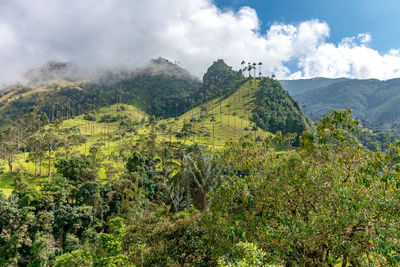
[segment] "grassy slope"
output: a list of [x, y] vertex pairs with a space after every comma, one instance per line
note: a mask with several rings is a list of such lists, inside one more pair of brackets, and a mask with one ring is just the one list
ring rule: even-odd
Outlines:
[[6, 94], [0, 97], [0, 102], [10, 102], [20, 97], [27, 96], [33, 93], [45, 92], [57, 89], [57, 90], [68, 87], [77, 89], [82, 91], [82, 85], [88, 81], [81, 81], [73, 82], [65, 80], [58, 80], [56, 81], [50, 81], [38, 83], [33, 83], [28, 85], [27, 87], [19, 88], [18, 87], [13, 90], [11, 90]]
[[[107, 123], [102, 123], [95, 121], [88, 121], [83, 119], [83, 115], [82, 115], [72, 119], [64, 121], [62, 127], [65, 128], [75, 127], [79, 128], [81, 135], [87, 135], [87, 140], [86, 145], [84, 144], [63, 148], [56, 152], [54, 155], [67, 153], [79, 153], [88, 154], [91, 146], [102, 143], [104, 145], [100, 147], [100, 151], [104, 156], [103, 163], [114, 163], [114, 167], [123, 167], [122, 165], [107, 157], [117, 150], [117, 148], [120, 144], [120, 139], [116, 140], [117, 136], [116, 132], [119, 125], [119, 121]], [[106, 108], [102, 108], [96, 115], [96, 119], [99, 120], [101, 116], [108, 114], [112, 116], [119, 114], [122, 116], [126, 116], [134, 121], [140, 121], [149, 117], [145, 113], [136, 109], [135, 107], [123, 104], [117, 104]], [[16, 158], [14, 168], [17, 172], [34, 174], [34, 163], [24, 161], [28, 153], [20, 153]], [[4, 193], [9, 194], [12, 190], [12, 185], [16, 176], [5, 173], [0, 175], [0, 188]], [[42, 175], [45, 176], [48, 170], [47, 159], [46, 157], [42, 166]], [[34, 178], [30, 178], [27, 182], [40, 185], [42, 179]], [[100, 169], [100, 177], [105, 179], [105, 169]], [[126, 110], [119, 110], [122, 105]], [[121, 145], [123, 144], [121, 139]]]
[[[174, 132], [179, 132], [182, 128], [184, 124], [194, 118], [193, 127], [196, 134], [186, 138], [186, 143], [197, 143], [210, 146], [223, 146], [226, 141], [239, 138], [244, 135], [249, 134], [265, 135], [269, 134], [259, 129], [255, 132], [251, 130], [254, 124], [250, 119], [254, 108], [255, 93], [257, 92], [259, 80], [250, 80], [242, 86], [233, 94], [226, 98], [217, 98], [212, 100], [201, 106], [192, 109], [176, 119], [173, 118], [161, 121], [165, 123], [172, 128]], [[185, 141], [185, 137], [176, 140]], [[213, 116], [216, 121], [211, 121]], [[202, 107], [206, 110], [201, 112]], [[246, 128], [249, 130], [244, 130]]]
[[[250, 120], [254, 106], [255, 94], [258, 89], [259, 80], [250, 80], [242, 86], [232, 95], [226, 98], [218, 98], [210, 101], [203, 105], [206, 110], [201, 111], [201, 107], [196, 107], [177, 118], [164, 119], [158, 122], [158, 125], [165, 123], [170, 130], [168, 135], [168, 131], [157, 130], [157, 142], [167, 141], [178, 142], [184, 143], [189, 145], [195, 143], [209, 146], [217, 149], [223, 146], [225, 142], [231, 139], [236, 139], [247, 134], [267, 135], [270, 134], [259, 129], [256, 132], [251, 130], [254, 124]], [[148, 119], [148, 115], [132, 106], [121, 104], [116, 104], [109, 107], [100, 109], [95, 115], [97, 121], [88, 121], [83, 119], [83, 115], [64, 121], [62, 127], [66, 128], [73, 127], [79, 128], [80, 134], [87, 136], [87, 142], [78, 146], [74, 146], [59, 150], [55, 154], [57, 157], [57, 153], [63, 154], [67, 151], [70, 153], [81, 153], [88, 154], [90, 147], [97, 144], [101, 153], [103, 154], [103, 163], [108, 163], [114, 166], [117, 170], [124, 167], [124, 162], [119, 162], [114, 159], [112, 155], [117, 152], [120, 147], [131, 147], [140, 137], [149, 133], [149, 126], [145, 123], [139, 125], [137, 129], [137, 133], [128, 133], [121, 139], [118, 132], [119, 121], [109, 123], [99, 122], [100, 118], [104, 115], [109, 115], [114, 116], [118, 115], [127, 117], [133, 121], [140, 122], [144, 119]], [[190, 136], [179, 138], [175, 137], [176, 132], [180, 132], [185, 122], [189, 121], [193, 117], [200, 121], [194, 122], [194, 130], [196, 134]], [[23, 160], [28, 155], [18, 154], [15, 169], [23, 172], [34, 173], [34, 163], [28, 163]], [[9, 194], [12, 188], [13, 176], [6, 174], [0, 174], [0, 189]], [[100, 174], [101, 179], [106, 179], [106, 170], [102, 168]], [[43, 166], [43, 176], [47, 173], [46, 159]], [[32, 178], [32, 183], [41, 182]], [[211, 120], [214, 115], [215, 121]]]

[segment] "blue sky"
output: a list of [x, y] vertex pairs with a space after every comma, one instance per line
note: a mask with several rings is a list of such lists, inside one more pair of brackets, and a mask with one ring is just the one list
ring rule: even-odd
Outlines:
[[370, 33], [372, 37], [369, 46], [384, 53], [392, 49], [400, 49], [400, 1], [396, 0], [310, 0], [279, 0], [275, 1], [267, 0], [214, 0], [215, 4], [222, 9], [232, 9], [237, 10], [244, 6], [249, 6], [256, 10], [262, 25], [263, 30], [268, 29], [271, 24], [276, 22], [287, 23], [295, 23], [312, 19], [317, 19], [325, 21], [329, 24], [331, 33], [328, 41], [337, 43], [346, 37], [354, 36], [360, 33]]

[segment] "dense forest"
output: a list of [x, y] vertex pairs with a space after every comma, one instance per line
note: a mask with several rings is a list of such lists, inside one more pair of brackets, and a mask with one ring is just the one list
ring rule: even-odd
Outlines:
[[[161, 61], [175, 71], [167, 73], [161, 68], [130, 73], [109, 74], [106, 82], [98, 83], [73, 82], [65, 87], [53, 83], [54, 91], [41, 91], [42, 102], [30, 94], [21, 93], [15, 100], [8, 91], [2, 97], [9, 95], [3, 107], [13, 119], [4, 125], [0, 133], [0, 266], [398, 266], [400, 262], [400, 179], [400, 145], [391, 134], [380, 135], [365, 129], [349, 110], [334, 110], [318, 121], [312, 122], [305, 117], [299, 105], [273, 77], [260, 77], [256, 72], [258, 64], [245, 63], [243, 70], [235, 71], [218, 59], [208, 70], [201, 83], [180, 70], [176, 64]], [[64, 108], [48, 104], [45, 100], [54, 98], [61, 103], [71, 103]], [[10, 108], [21, 102], [17, 116]]]
[[[226, 143], [222, 149], [216, 150], [196, 145], [186, 145], [176, 142], [161, 141], [158, 135], [149, 133], [145, 139], [139, 140], [130, 148], [129, 156], [124, 158], [121, 152], [118, 160], [124, 162], [122, 171], [117, 173], [114, 167], [108, 165], [106, 178], [100, 178], [99, 169], [107, 163], [106, 157], [92, 146], [87, 154], [72, 152], [58, 153], [54, 164], [55, 172], [46, 174], [40, 184], [29, 184], [33, 174], [20, 172], [13, 174], [13, 191], [7, 196], [0, 193], [0, 264], [6, 266], [174, 266], [178, 265], [213, 266], [228, 266], [303, 265], [308, 266], [329, 265], [354, 266], [395, 265], [399, 263], [399, 167], [400, 149], [396, 143], [386, 151], [370, 151], [356, 139], [361, 127], [348, 111], [334, 111], [315, 126], [303, 132], [298, 147], [292, 147], [294, 135], [275, 134], [259, 139], [248, 135]], [[45, 139], [53, 137], [49, 144], [60, 146], [55, 151], [61, 151], [61, 144], [74, 139], [73, 131], [59, 131], [54, 123], [45, 127]], [[33, 127], [41, 127], [43, 118], [32, 111], [28, 117]], [[159, 123], [151, 119], [148, 126], [154, 130]], [[33, 148], [28, 155], [35, 155]]]

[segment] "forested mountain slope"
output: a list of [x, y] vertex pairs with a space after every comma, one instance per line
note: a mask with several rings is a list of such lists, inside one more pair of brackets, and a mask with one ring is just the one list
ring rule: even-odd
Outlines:
[[323, 87], [314, 89], [297, 96], [296, 98], [302, 106], [304, 111], [311, 119], [315, 120], [320, 118], [325, 114], [329, 112], [333, 109], [341, 109], [351, 107], [353, 114], [359, 118], [366, 125], [373, 128], [385, 126], [386, 128], [399, 129], [400, 123], [400, 79], [393, 79], [385, 81], [380, 81], [373, 78], [368, 80], [346, 80]]

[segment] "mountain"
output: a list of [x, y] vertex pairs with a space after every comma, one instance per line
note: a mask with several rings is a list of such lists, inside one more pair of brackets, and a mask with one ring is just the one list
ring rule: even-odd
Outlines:
[[346, 78], [337, 78], [333, 79], [327, 78], [317, 77], [315, 78], [308, 79], [288, 80], [281, 80], [279, 81], [284, 89], [286, 90], [293, 96], [299, 95], [310, 90], [322, 87], [328, 86], [332, 84], [340, 82], [350, 80]]
[[222, 59], [218, 59], [208, 68], [206, 73], [203, 76], [203, 83], [201, 89], [199, 90], [198, 97], [199, 100], [208, 100], [217, 97], [224, 96], [228, 96], [235, 92], [246, 80], [246, 79], [240, 72], [232, 70], [232, 67], [228, 66]]
[[60, 117], [69, 117], [85, 113], [92, 110], [118, 103], [125, 103], [134, 105], [152, 115], [164, 117], [176, 116], [183, 113], [189, 109], [191, 104], [190, 97], [196, 93], [202, 85], [201, 81], [179, 66], [164, 59], [160, 58], [152, 61], [143, 68], [132, 71], [105, 72], [99, 73], [97, 78], [90, 81], [69, 79], [73, 76], [67, 76], [76, 69], [71, 65], [66, 63], [50, 63], [41, 68], [30, 71], [26, 76], [30, 78], [30, 82], [24, 85], [16, 85], [0, 92], [0, 127], [7, 125], [21, 118], [32, 106], [36, 106], [41, 113], [46, 113], [51, 121]]
[[341, 109], [351, 107], [353, 114], [358, 117], [366, 126], [373, 128], [400, 129], [400, 79], [393, 79], [385, 81], [375, 80], [377, 79], [359, 80], [351, 79], [353, 80], [345, 80], [322, 87], [313, 89], [296, 96], [297, 99], [305, 112], [311, 119], [316, 120], [320, 118], [333, 109]]
[[80, 69], [75, 65], [70, 63], [62, 62], [51, 61], [41, 67], [29, 70], [24, 76], [26, 80], [31, 83], [35, 83], [48, 81], [55, 80], [65, 80], [74, 81], [83, 80], [87, 78], [87, 74], [86, 74]]
[[[180, 66], [165, 59], [159, 58], [151, 61], [146, 67], [132, 71], [106, 72], [100, 73], [96, 79], [90, 81], [67, 79], [67, 74], [72, 73], [73, 66], [69, 64], [51, 63], [41, 68], [30, 72], [31, 82], [26, 85], [15, 86], [9, 90], [2, 91], [0, 95], [0, 127], [7, 125], [20, 119], [35, 105], [40, 113], [46, 113], [51, 122], [58, 118], [70, 118], [84, 113], [88, 119], [96, 117], [88, 113], [115, 104], [129, 104], [151, 116], [155, 116], [159, 118], [174, 118], [178, 120], [183, 115], [188, 113], [195, 115], [194, 108], [203, 107], [203, 111], [199, 113], [197, 118], [191, 116], [188, 120], [193, 122], [204, 119], [218, 123], [216, 117], [220, 118], [218, 127], [227, 134], [232, 131], [231, 118], [242, 122], [240, 128], [234, 127], [236, 132], [245, 128], [250, 131], [258, 128], [273, 133], [277, 132], [301, 134], [308, 124], [305, 116], [297, 103], [281, 86], [278, 81], [271, 78], [245, 78], [241, 72], [235, 71], [221, 59], [214, 62], [204, 75], [202, 82]], [[214, 130], [216, 125], [212, 122]]]

